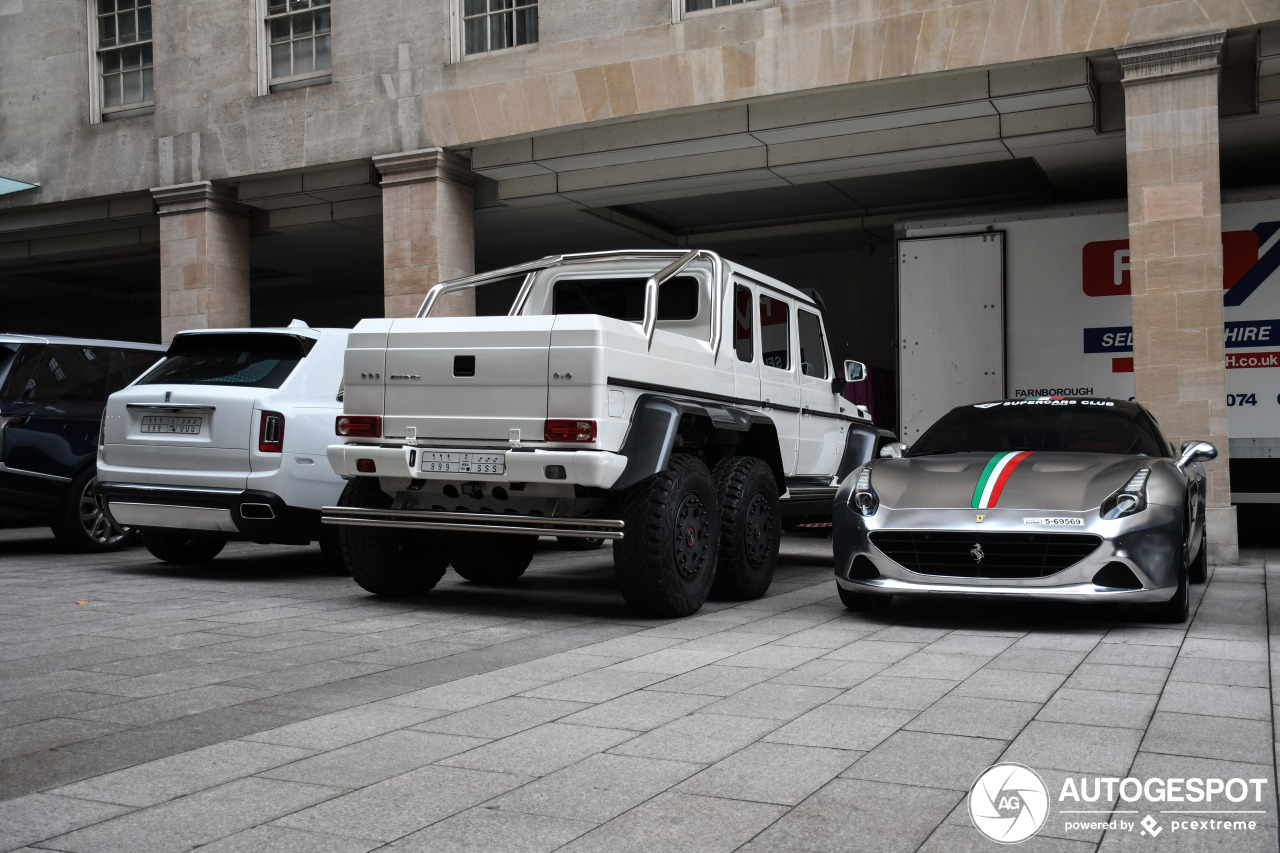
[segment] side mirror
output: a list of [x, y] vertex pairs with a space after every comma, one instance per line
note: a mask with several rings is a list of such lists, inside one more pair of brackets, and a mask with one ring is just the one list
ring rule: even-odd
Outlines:
[[909, 446], [902, 442], [891, 442], [884, 445], [879, 452], [879, 456], [883, 458], [902, 458], [909, 449]]
[[1209, 461], [1217, 458], [1217, 448], [1209, 442], [1197, 440], [1187, 440], [1181, 446], [1180, 457], [1177, 463], [1178, 469], [1184, 469], [1189, 465], [1199, 460]]
[[844, 374], [846, 382], [858, 382], [866, 379], [866, 368], [863, 363], [853, 360], [846, 360], [844, 363]]

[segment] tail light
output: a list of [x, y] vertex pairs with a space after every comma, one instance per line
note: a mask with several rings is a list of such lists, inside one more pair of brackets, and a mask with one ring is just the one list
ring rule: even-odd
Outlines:
[[365, 415], [343, 415], [336, 418], [335, 432], [339, 436], [357, 438], [381, 438], [381, 417]]
[[596, 441], [596, 424], [595, 420], [547, 419], [544, 425], [544, 439], [549, 442], [588, 443]]
[[261, 453], [282, 453], [285, 427], [285, 419], [283, 414], [270, 411], [262, 411], [260, 419], [260, 426], [258, 448]]
[[[105, 428], [107, 416], [105, 409], [100, 418], [100, 426], [98, 440], [98, 447], [100, 448], [105, 447]], [[0, 425], [7, 419], [0, 418]]]

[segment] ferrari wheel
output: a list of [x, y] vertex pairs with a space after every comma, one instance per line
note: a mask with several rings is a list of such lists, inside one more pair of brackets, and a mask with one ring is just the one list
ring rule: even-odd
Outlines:
[[1206, 582], [1207, 578], [1207, 534], [1202, 530], [1198, 552], [1196, 557], [1190, 563], [1188, 568], [1189, 582], [1196, 584], [1202, 584]]
[[1154, 612], [1157, 621], [1173, 624], [1185, 623], [1189, 616], [1189, 596], [1188, 567], [1184, 562], [1180, 569], [1177, 589], [1172, 598], [1165, 602], [1154, 606]]

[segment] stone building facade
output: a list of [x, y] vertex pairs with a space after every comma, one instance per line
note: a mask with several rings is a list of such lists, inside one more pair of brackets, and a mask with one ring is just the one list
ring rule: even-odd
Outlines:
[[[121, 337], [168, 340], [179, 329], [307, 319], [348, 326], [361, 315], [411, 315], [432, 283], [476, 270], [573, 249], [705, 245], [819, 291], [850, 320], [835, 342], [868, 341], [872, 366], [892, 367], [893, 224], [905, 213], [1122, 201], [1128, 208], [1132, 247], [1135, 389], [1177, 439], [1195, 436], [1227, 446], [1219, 233], [1221, 194], [1280, 184], [1271, 152], [1280, 140], [1280, 6], [1276, 0], [879, 0], [538, 0], [512, 20], [462, 0], [202, 0], [151, 4], [148, 0], [0, 0], [0, 176], [36, 186], [0, 197], [0, 293], [14, 330], [87, 333], [112, 316]], [[1211, 538], [1220, 558], [1235, 551], [1226, 458], [1213, 465]]]

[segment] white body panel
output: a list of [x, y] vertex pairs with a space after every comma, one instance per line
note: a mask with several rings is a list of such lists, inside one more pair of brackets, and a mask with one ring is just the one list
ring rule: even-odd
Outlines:
[[[332, 441], [334, 420], [343, 408], [338, 400], [347, 330], [301, 330], [291, 328], [280, 332], [313, 336], [317, 342], [278, 388], [173, 384], [134, 384], [110, 396], [105, 413], [104, 442], [98, 453], [99, 482], [174, 489], [215, 489], [232, 493], [256, 489], [276, 495], [288, 506], [315, 511], [336, 501], [344, 485], [325, 458], [325, 448]], [[236, 530], [223, 511], [189, 507], [162, 508], [113, 499], [109, 503], [121, 524], [204, 530]], [[204, 408], [184, 410], [201, 419], [198, 435], [143, 433], [143, 418], [159, 416], [167, 403]], [[286, 419], [282, 452], [259, 451], [261, 416], [264, 411], [281, 413]], [[255, 329], [246, 331], [262, 333], [274, 330]]]

